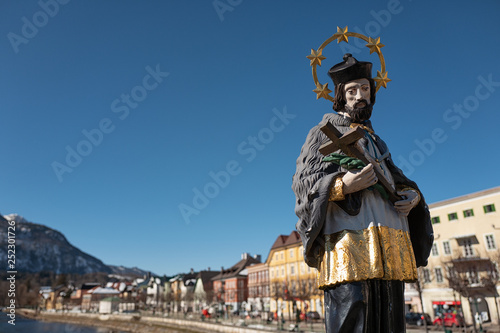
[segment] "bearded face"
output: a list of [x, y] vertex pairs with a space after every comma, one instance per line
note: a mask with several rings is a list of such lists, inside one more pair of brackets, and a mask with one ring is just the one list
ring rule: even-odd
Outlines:
[[349, 116], [351, 118], [353, 122], [362, 122], [370, 119], [372, 112], [373, 106], [366, 101], [368, 100], [364, 100], [357, 103], [356, 103], [354, 107], [352, 107], [346, 104], [344, 110]]
[[345, 97], [346, 103], [343, 111], [347, 113], [351, 117], [354, 122], [361, 122], [365, 120], [368, 120], [371, 116], [373, 106], [370, 102], [370, 82], [366, 79], [359, 79], [357, 80], [351, 81], [345, 84]]

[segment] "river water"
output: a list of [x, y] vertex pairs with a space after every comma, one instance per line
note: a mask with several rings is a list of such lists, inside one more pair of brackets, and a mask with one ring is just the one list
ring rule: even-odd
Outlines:
[[6, 317], [0, 321], [0, 332], [3, 333], [65, 333], [127, 333], [122, 331], [114, 331], [107, 328], [100, 328], [83, 326], [71, 324], [38, 321], [24, 318], [19, 316], [16, 316], [15, 326], [8, 323], [7, 321], [9, 318], [3, 313], [0, 314]]

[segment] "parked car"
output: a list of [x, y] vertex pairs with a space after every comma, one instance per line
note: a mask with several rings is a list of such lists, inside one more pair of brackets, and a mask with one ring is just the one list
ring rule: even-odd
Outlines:
[[307, 320], [320, 320], [321, 318], [318, 312], [314, 311], [310, 311], [306, 313], [306, 316]]
[[[454, 313], [445, 313], [444, 316], [444, 322], [445, 326], [457, 327], [462, 326], [463, 326], [464, 321], [462, 317]], [[438, 325], [442, 326], [442, 317], [438, 317], [434, 320], [433, 325]]]
[[211, 316], [208, 310], [209, 309], [203, 309], [202, 312], [202, 319], [206, 318], [210, 318]]
[[428, 325], [432, 325], [432, 321], [428, 313], [419, 313], [409, 312], [405, 314], [406, 323], [409, 324], [420, 326], [424, 326], [424, 320], [426, 321]]

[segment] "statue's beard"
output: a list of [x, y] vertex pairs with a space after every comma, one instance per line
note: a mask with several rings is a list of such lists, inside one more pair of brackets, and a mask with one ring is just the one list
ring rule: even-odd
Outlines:
[[[354, 109], [346, 104], [344, 108], [344, 111], [349, 115], [353, 122], [362, 122], [370, 119], [372, 112], [372, 108], [374, 107], [365, 100], [359, 102], [354, 105]], [[364, 102], [365, 106], [361, 107], [357, 107], [360, 103]]]

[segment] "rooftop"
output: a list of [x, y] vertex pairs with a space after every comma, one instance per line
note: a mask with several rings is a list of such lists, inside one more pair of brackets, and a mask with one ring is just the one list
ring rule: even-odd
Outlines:
[[492, 188], [472, 193], [457, 197], [440, 201], [435, 203], [429, 204], [429, 208], [431, 209], [433, 208], [437, 208], [448, 205], [462, 202], [468, 200], [474, 199], [498, 193], [499, 195], [500, 193], [500, 186]]
[[260, 256], [256, 256], [257, 258], [251, 256], [247, 254], [243, 254], [241, 260], [230, 268], [228, 269], [222, 269], [217, 275], [212, 278], [213, 281], [218, 280], [236, 277], [237, 276], [243, 276], [242, 271], [244, 271], [246, 267], [253, 264], [260, 263]]
[[285, 235], [279, 235], [278, 237], [271, 248], [272, 249], [274, 249], [290, 245], [293, 245], [301, 242], [300, 236], [298, 232], [296, 231], [292, 231], [289, 236]]

